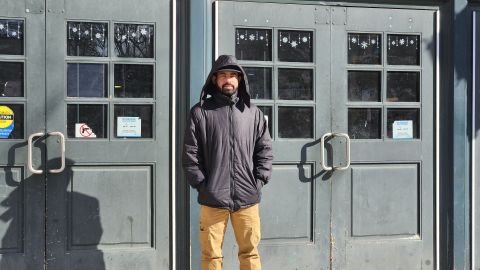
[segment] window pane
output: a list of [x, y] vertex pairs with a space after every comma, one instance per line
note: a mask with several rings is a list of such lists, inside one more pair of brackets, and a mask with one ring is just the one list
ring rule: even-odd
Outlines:
[[417, 35], [388, 35], [388, 40], [387, 63], [390, 65], [420, 65], [420, 43], [420, 37]]
[[67, 56], [83, 56], [104, 57], [108, 56], [108, 23], [77, 22], [67, 22]]
[[369, 101], [376, 102], [381, 101], [381, 71], [348, 71], [348, 101], [362, 101], [366, 102]]
[[24, 104], [4, 104], [0, 103], [0, 139], [24, 139]]
[[394, 102], [420, 102], [420, 72], [387, 72], [387, 101]]
[[0, 20], [0, 54], [11, 55], [24, 55], [24, 22], [21, 20]]
[[115, 24], [115, 36], [114, 40], [115, 44], [115, 52], [116, 56], [121, 57], [154, 58], [154, 26], [146, 24]]
[[271, 42], [272, 30], [268, 29], [260, 29], [240, 28], [236, 28], [235, 36], [236, 42], [235, 50], [236, 58], [239, 60], [250, 60], [267, 61], [271, 61], [272, 57], [272, 49]]
[[103, 104], [69, 104], [67, 107], [67, 134], [69, 138], [85, 138], [89, 139], [94, 138], [107, 138], [108, 106]]
[[381, 138], [381, 109], [361, 109], [353, 108], [348, 110], [348, 131], [350, 138], [355, 139], [377, 139]]
[[21, 62], [0, 62], [0, 97], [20, 97], [24, 96], [24, 64]]
[[278, 134], [280, 138], [313, 138], [313, 108], [305, 107], [279, 107], [278, 112]]
[[382, 43], [382, 39], [380, 34], [358, 33], [349, 33], [347, 43], [348, 41], [348, 64], [381, 64], [381, 52], [382, 48], [381, 43]]
[[313, 70], [309, 69], [278, 69], [278, 98], [285, 100], [313, 100]]
[[246, 72], [250, 89], [251, 97], [254, 99], [272, 99], [272, 69], [263, 67], [244, 67], [245, 72]]
[[419, 138], [419, 109], [387, 109], [387, 134], [388, 138], [399, 139], [408, 139]]
[[120, 138], [153, 138], [153, 123], [152, 119], [153, 115], [153, 107], [150, 105], [115, 105], [114, 110], [115, 125], [114, 127], [115, 133], [115, 137]]
[[114, 79], [115, 97], [126, 98], [153, 98], [153, 75], [154, 69], [153, 65], [139, 65], [119, 64], [115, 64], [114, 71]]
[[279, 61], [296, 62], [313, 62], [313, 32], [309, 31], [293, 31], [279, 30], [278, 51], [278, 55]]
[[104, 64], [83, 64], [73, 63], [71, 64], [67, 64], [67, 95], [70, 97], [107, 97], [108, 89], [108, 65]]
[[268, 106], [258, 106], [261, 111], [262, 111], [267, 122], [268, 127], [269, 131], [270, 134], [273, 139], [272, 126], [272, 120], [273, 122], [272, 113], [272, 107]]

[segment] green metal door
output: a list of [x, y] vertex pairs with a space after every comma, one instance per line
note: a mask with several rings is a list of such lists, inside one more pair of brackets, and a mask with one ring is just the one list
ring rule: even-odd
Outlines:
[[[347, 169], [334, 171], [332, 175], [332, 206], [331, 217], [332, 239], [332, 268], [339, 269], [435, 269], [435, 141], [436, 135], [435, 98], [435, 61], [436, 51], [435, 26], [436, 16], [434, 11], [424, 10], [407, 10], [372, 8], [332, 8], [332, 69], [331, 93], [332, 99], [332, 132], [347, 133], [350, 137], [350, 165]], [[345, 142], [339, 138], [333, 155], [339, 156], [345, 152]], [[346, 159], [342, 159], [336, 166], [345, 166]]]
[[0, 269], [42, 269], [44, 261], [45, 241], [44, 232], [45, 222], [45, 195], [44, 191], [45, 175], [33, 174], [28, 168], [28, 148], [32, 149], [32, 161], [36, 169], [42, 169], [45, 152], [44, 142], [40, 140], [28, 146], [27, 141], [30, 134], [45, 131], [45, 50], [43, 45], [45, 41], [45, 18], [42, 14], [44, 5], [30, 1], [14, 1], [0, 0], [0, 120]]
[[[272, 182], [264, 187], [261, 205], [262, 237], [260, 248], [263, 267], [269, 269], [418, 269], [434, 269], [434, 180], [435, 97], [434, 50], [434, 12], [430, 11], [307, 5], [217, 1], [214, 6], [216, 17], [216, 54], [234, 54], [246, 69], [254, 101], [265, 113], [273, 137], [274, 159]], [[237, 268], [236, 243], [230, 231], [224, 243], [224, 263], [226, 268]]]
[[[29, 0], [20, 2], [1, 1], [0, 22], [0, 79], [1, 83], [0, 112], [7, 118], [14, 114], [14, 120], [7, 119], [0, 123], [0, 135], [10, 131], [1, 124], [14, 122], [14, 129], [5, 139], [0, 139], [1, 155], [0, 194], [2, 201], [0, 208], [6, 210], [0, 217], [1, 254], [0, 269], [170, 269], [170, 76], [171, 57], [170, 34], [170, 1], [138, 1], [116, 0], [99, 1], [47, 0]], [[33, 170], [27, 170], [27, 139], [33, 132], [32, 142]], [[3, 34], [1, 25], [9, 24], [8, 37]], [[12, 38], [14, 29], [18, 34], [18, 42]], [[25, 48], [22, 52], [16, 46], [24, 44]], [[17, 94], [16, 88], [24, 91]]]

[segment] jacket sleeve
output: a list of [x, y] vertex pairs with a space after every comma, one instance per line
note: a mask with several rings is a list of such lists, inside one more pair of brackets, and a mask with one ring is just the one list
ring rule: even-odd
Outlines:
[[256, 123], [257, 129], [257, 134], [255, 143], [253, 159], [254, 167], [253, 171], [255, 178], [261, 180], [265, 184], [270, 180], [271, 176], [273, 156], [272, 147], [272, 141], [269, 133], [267, 121], [266, 121], [262, 112], [259, 110], [259, 116]]
[[198, 189], [199, 185], [203, 182], [205, 178], [205, 174], [203, 160], [203, 152], [200, 133], [198, 121], [195, 116], [192, 109], [190, 114], [190, 118], [186, 127], [184, 137], [184, 144], [182, 160], [183, 169], [188, 182], [194, 188]]

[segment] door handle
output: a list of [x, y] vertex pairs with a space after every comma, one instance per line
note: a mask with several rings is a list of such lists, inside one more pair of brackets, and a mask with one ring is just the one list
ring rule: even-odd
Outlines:
[[321, 138], [321, 163], [323, 170], [328, 171], [332, 171], [334, 167], [326, 166], [325, 155], [325, 150], [324, 152], [325, 144], [325, 139], [333, 135], [332, 133], [325, 133]]
[[350, 167], [351, 159], [351, 155], [350, 146], [351, 141], [348, 134], [344, 133], [333, 133], [333, 136], [343, 137], [346, 138], [346, 151], [347, 161], [345, 166], [335, 167], [332, 169], [337, 170], [345, 170], [349, 168]]
[[29, 171], [34, 174], [42, 174], [43, 172], [43, 170], [37, 170], [33, 168], [32, 151], [33, 142], [33, 138], [38, 137], [42, 137], [46, 134], [42, 132], [37, 132], [39, 133], [34, 133], [29, 136], [28, 141], [28, 156], [27, 160], [28, 166]]
[[65, 168], [65, 138], [63, 134], [63, 133], [56, 131], [54, 132], [49, 132], [48, 135], [51, 136], [56, 136], [60, 137], [61, 151], [61, 167], [57, 169], [51, 169], [47, 172], [52, 173], [62, 173]]

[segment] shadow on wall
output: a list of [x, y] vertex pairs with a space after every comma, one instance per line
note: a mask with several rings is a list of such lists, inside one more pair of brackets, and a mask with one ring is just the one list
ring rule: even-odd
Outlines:
[[[104, 270], [105, 266], [103, 252], [98, 248], [103, 232], [100, 217], [99, 202], [96, 198], [80, 193], [72, 191], [70, 184], [73, 177], [73, 172], [70, 165], [74, 164], [73, 160], [66, 159], [67, 166], [61, 174], [49, 175], [47, 185], [44, 184], [45, 175], [34, 175], [27, 177], [21, 181], [21, 175], [14, 171], [17, 167], [9, 167], [15, 165], [15, 149], [26, 147], [26, 143], [20, 143], [10, 148], [9, 152], [8, 165], [3, 168], [5, 179], [0, 178], [0, 269], [23, 269], [24, 263], [17, 258], [24, 253], [26, 269], [34, 269], [44, 265], [44, 255], [43, 248], [46, 234], [46, 267], [50, 269], [85, 269]], [[88, 256], [71, 256], [67, 259], [66, 252], [76, 249], [88, 250]], [[57, 157], [47, 162], [47, 168], [59, 168], [60, 161]], [[34, 144], [35, 148], [45, 149], [45, 143], [39, 140]], [[47, 195], [47, 206], [45, 209], [45, 191]], [[72, 214], [72, 209], [76, 209], [74, 218]], [[43, 230], [45, 223], [47, 223], [47, 231]], [[75, 202], [75, 208], [71, 203]], [[36, 229], [31, 226], [38, 226]], [[27, 239], [25, 234], [29, 234]]]

